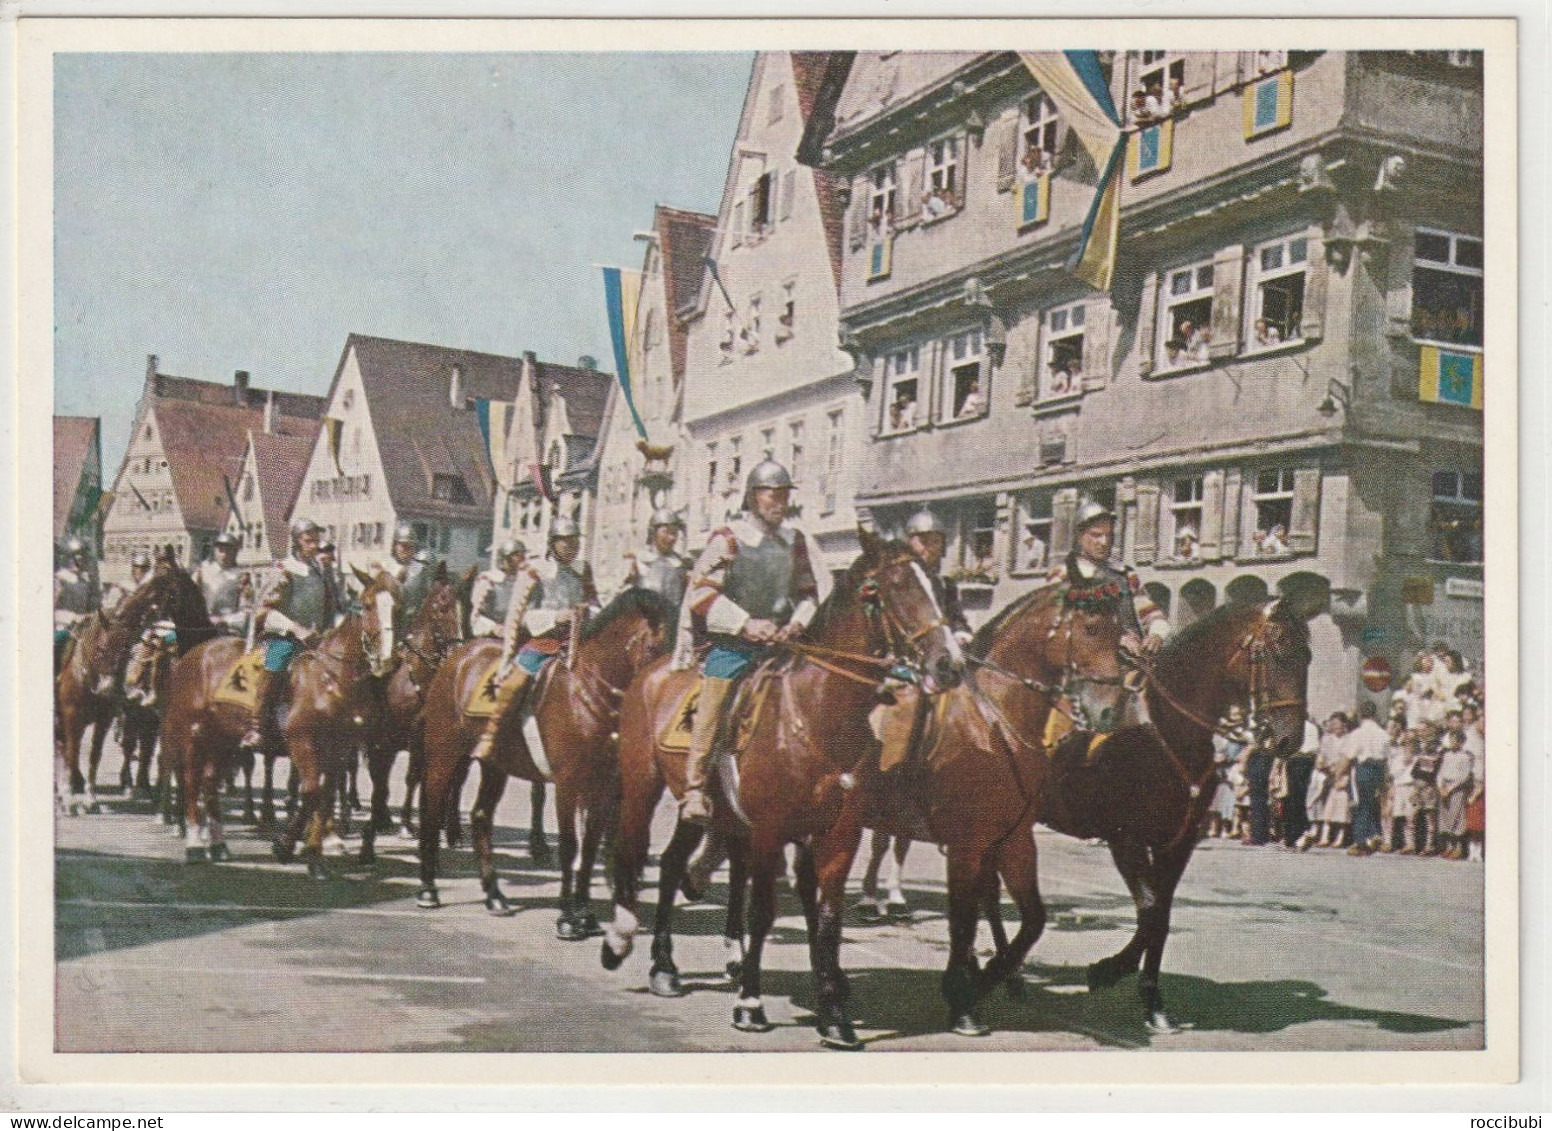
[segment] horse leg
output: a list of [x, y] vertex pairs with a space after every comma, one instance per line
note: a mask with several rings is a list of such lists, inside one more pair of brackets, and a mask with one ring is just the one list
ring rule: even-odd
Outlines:
[[108, 729], [103, 713], [99, 713], [93, 723], [93, 733], [89, 756], [89, 772], [86, 791], [86, 804], [89, 812], [100, 812], [100, 804], [96, 794], [96, 780]]
[[1173, 897], [1179, 881], [1194, 848], [1194, 843], [1186, 837], [1182, 843], [1154, 852], [1154, 864], [1149, 878], [1154, 900], [1148, 924], [1148, 940], [1143, 960], [1139, 988], [1146, 1015], [1146, 1026], [1150, 1032], [1160, 1035], [1179, 1033], [1184, 1026], [1175, 1022], [1165, 1009], [1159, 988], [1160, 969], [1164, 948], [1169, 934]]
[[207, 842], [210, 862], [222, 862], [231, 860], [231, 852], [225, 840], [220, 799], [221, 776], [216, 760], [207, 763], [206, 783], [205, 824], [203, 838]]
[[436, 883], [439, 866], [440, 840], [442, 829], [442, 815], [445, 811], [453, 780], [457, 775], [459, 761], [455, 758], [444, 758], [430, 762], [428, 753], [428, 763], [422, 768], [420, 797], [421, 817], [418, 835], [419, 870], [421, 885], [416, 902], [418, 907], [426, 910], [439, 908], [441, 904]]
[[[1009, 949], [1009, 941], [1002, 915], [1001, 898], [1001, 882], [995, 870], [988, 870], [981, 895], [981, 913], [989, 928], [997, 957], [1005, 955]], [[1024, 986], [1021, 976], [1016, 972], [1011, 974], [1005, 984], [1009, 997], [1022, 998]]]
[[606, 830], [612, 822], [611, 805], [606, 801], [596, 801], [582, 810], [582, 827], [581, 854], [574, 881], [573, 906], [575, 910], [574, 920], [587, 938], [598, 934], [601, 928], [591, 909], [591, 884], [595, 865]]
[[470, 816], [470, 826], [473, 844], [478, 860], [486, 910], [493, 915], [511, 915], [516, 910], [501, 892], [493, 855], [493, 838], [494, 814], [504, 791], [508, 774], [491, 760], [485, 760], [480, 763], [481, 777], [474, 807]]
[[151, 764], [156, 755], [160, 737], [160, 718], [155, 714], [148, 711], [142, 738], [141, 753], [134, 788], [135, 797], [148, 798], [152, 796], [151, 777]]
[[891, 916], [910, 920], [910, 907], [902, 889], [904, 863], [912, 842], [908, 837], [896, 836], [893, 840], [893, 852], [890, 858], [886, 884], [887, 901], [886, 906]]
[[1091, 991], [1112, 986], [1122, 978], [1138, 969], [1149, 937], [1148, 926], [1157, 900], [1147, 876], [1152, 867], [1147, 847], [1136, 841], [1113, 841], [1110, 845], [1112, 858], [1134, 901], [1137, 923], [1133, 936], [1118, 953], [1092, 963], [1087, 970], [1087, 984]]
[[119, 723], [119, 731], [121, 754], [121, 764], [119, 772], [119, 785], [122, 792], [127, 795], [133, 782], [134, 761], [138, 746], [139, 730], [139, 714], [126, 707], [120, 716]]
[[725, 969], [729, 980], [738, 980], [741, 975], [745, 952], [745, 921], [748, 887], [748, 845], [740, 834], [734, 833], [727, 836], [725, 843], [728, 856], [728, 896], [724, 932], [724, 950], [727, 957]]
[[948, 1007], [951, 1030], [960, 1036], [977, 1037], [986, 1035], [990, 1030], [976, 1017], [976, 1006], [980, 993], [980, 977], [974, 950], [975, 935], [979, 920], [987, 863], [978, 853], [961, 846], [952, 846], [948, 854], [948, 907], [950, 955], [941, 984], [942, 993]]
[[673, 955], [672, 923], [675, 899], [691, 854], [704, 836], [704, 827], [693, 822], [679, 821], [669, 844], [660, 860], [659, 897], [654, 919], [652, 954], [653, 961], [649, 978], [649, 989], [654, 995], [662, 997], [678, 997], [684, 994]]
[[887, 916], [887, 903], [879, 892], [878, 883], [881, 869], [892, 839], [888, 834], [875, 829], [870, 836], [870, 854], [862, 881], [862, 896], [858, 906], [858, 917], [865, 923], [882, 923]]
[[[821, 1045], [850, 1052], [862, 1048], [847, 1010], [850, 989], [849, 981], [840, 964], [840, 951], [846, 882], [860, 844], [862, 827], [849, 804], [832, 827], [813, 841], [810, 851], [798, 853], [799, 864], [807, 855], [813, 876], [816, 907], [811, 926], [811, 955], [818, 1005], [818, 1029]], [[800, 876], [799, 891], [807, 885]]]
[[[612, 881], [614, 907], [611, 923], [605, 928], [600, 955], [601, 966], [610, 971], [617, 970], [633, 950], [635, 933], [639, 930], [638, 889], [650, 842], [650, 827], [653, 814], [664, 789], [664, 782], [654, 765], [637, 774], [623, 771], [622, 796], [618, 806]], [[629, 769], [622, 756], [622, 771]]]
[[244, 780], [244, 794], [243, 821], [251, 825], [256, 823], [257, 815], [254, 801], [253, 778], [256, 767], [257, 756], [252, 749], [242, 749], [236, 760]]
[[390, 779], [398, 751], [392, 745], [373, 742], [367, 746], [367, 767], [371, 784], [370, 812], [368, 821], [373, 833], [393, 831], [393, 823], [389, 803]]
[[208, 756], [199, 737], [195, 736], [188, 741], [184, 756], [181, 776], [184, 783], [182, 806], [186, 850], [185, 861], [188, 865], [208, 862], [208, 853], [198, 838], [200, 823], [199, 805]]
[[766, 1015], [761, 994], [761, 962], [764, 944], [776, 916], [776, 880], [782, 865], [781, 845], [767, 846], [757, 856], [752, 845], [746, 847], [749, 896], [748, 944], [740, 975], [740, 995], [734, 1010], [733, 1026], [740, 1031], [762, 1033], [775, 1028]]
[[552, 861], [552, 854], [546, 839], [544, 824], [546, 797], [546, 789], [544, 781], [534, 781], [531, 786], [530, 796], [531, 804], [531, 813], [529, 837], [529, 852], [530, 858], [536, 867], [548, 867]]
[[1032, 832], [1027, 830], [1009, 837], [996, 852], [996, 870], [988, 869], [983, 886], [983, 901], [988, 888], [997, 899], [999, 874], [1020, 909], [1020, 927], [1010, 944], [1001, 945], [981, 974], [981, 993], [1000, 982], [1007, 986], [1010, 996], [1021, 996], [1021, 969], [1025, 959], [1043, 932], [1047, 918], [1045, 905], [1039, 891], [1036, 847]]
[[412, 740], [409, 749], [404, 781], [405, 797], [401, 813], [400, 836], [404, 839], [412, 839], [416, 837], [413, 821], [414, 807], [418, 790], [421, 784], [424, 773], [423, 769], [424, 753], [423, 745], [417, 740]]
[[577, 809], [574, 790], [557, 784], [556, 798], [558, 841], [557, 845], [561, 874], [561, 888], [559, 901], [560, 913], [555, 925], [556, 937], [565, 941], [581, 941], [587, 937], [576, 920], [577, 910], [575, 905], [576, 889], [575, 868], [579, 846], [576, 826], [579, 816]]
[[474, 760], [470, 759], [459, 764], [454, 773], [451, 789], [445, 801], [445, 810], [442, 815], [444, 823], [446, 845], [450, 848], [457, 847], [461, 844], [463, 835], [461, 813], [461, 800], [470, 767]]

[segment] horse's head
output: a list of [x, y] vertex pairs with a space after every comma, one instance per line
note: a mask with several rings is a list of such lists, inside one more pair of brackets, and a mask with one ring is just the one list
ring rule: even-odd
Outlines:
[[436, 574], [410, 633], [420, 648], [434, 655], [440, 655], [464, 638], [463, 614], [458, 585], [449, 579], [445, 562], [439, 562]]
[[884, 540], [869, 530], [858, 528], [864, 554], [852, 568], [859, 581], [857, 592], [863, 608], [877, 624], [882, 637], [879, 645], [915, 665], [921, 675], [922, 689], [929, 694], [950, 690], [962, 680], [965, 672], [965, 655], [945, 617], [930, 580], [919, 559], [902, 543]]
[[585, 625], [582, 639], [587, 642], [598, 641], [603, 655], [621, 658], [630, 673], [640, 671], [665, 651], [670, 631], [674, 628], [676, 607], [655, 591], [633, 585], [625, 589]]
[[1252, 621], [1242, 637], [1225, 674], [1225, 680], [1236, 686], [1235, 701], [1247, 703], [1247, 724], [1253, 734], [1274, 753], [1288, 754], [1297, 750], [1303, 738], [1307, 707], [1307, 677], [1312, 656], [1307, 622], [1321, 609], [1323, 600], [1307, 595], [1287, 595], [1255, 608]]
[[208, 609], [200, 585], [178, 562], [173, 548], [169, 546], [158, 552], [152, 574], [142, 589], [152, 592], [157, 608], [181, 630], [195, 629], [209, 624]]
[[386, 676], [392, 671], [394, 664], [395, 638], [394, 632], [395, 614], [402, 590], [399, 582], [385, 571], [368, 574], [352, 564], [352, 569], [363, 590], [361, 601], [362, 609], [360, 616], [361, 645], [369, 670], [374, 677]]
[[997, 665], [1047, 688], [1067, 700], [1073, 713], [1088, 727], [1107, 732], [1121, 724], [1129, 695], [1120, 656], [1121, 620], [1114, 599], [1091, 603], [1081, 597], [1084, 590], [1070, 586], [1056, 586], [1036, 591], [999, 614], [978, 635], [974, 648], [987, 650]]

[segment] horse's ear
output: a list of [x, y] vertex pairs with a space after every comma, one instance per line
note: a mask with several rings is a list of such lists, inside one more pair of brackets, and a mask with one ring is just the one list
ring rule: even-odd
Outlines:
[[858, 528], [858, 535], [864, 557], [871, 563], [879, 558], [882, 548], [882, 540], [876, 532], [870, 528], [859, 523]]
[[159, 552], [158, 556], [161, 563], [169, 568], [175, 567], [177, 561], [175, 549], [171, 544], [165, 544]]
[[367, 573], [354, 563], [351, 563], [351, 570], [358, 581], [364, 589], [369, 588], [375, 580], [374, 576]]

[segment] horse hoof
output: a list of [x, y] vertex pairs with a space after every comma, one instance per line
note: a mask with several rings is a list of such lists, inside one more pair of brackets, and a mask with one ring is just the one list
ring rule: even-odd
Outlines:
[[583, 928], [580, 922], [568, 915], [562, 914], [556, 921], [555, 932], [557, 939], [564, 941], [584, 941], [590, 936]]
[[677, 972], [670, 970], [653, 970], [650, 976], [649, 985], [650, 992], [655, 996], [669, 998], [681, 997], [686, 995]]
[[490, 915], [500, 917], [513, 915], [516, 910], [503, 894], [497, 890], [486, 894], [484, 901], [485, 908]]
[[295, 846], [282, 840], [275, 840], [271, 845], [273, 857], [280, 863], [290, 863], [295, 857]]
[[849, 1021], [841, 1021], [822, 1024], [819, 1029], [819, 1041], [822, 1046], [839, 1051], [861, 1051], [864, 1047]]
[[212, 862], [226, 862], [232, 860], [232, 853], [227, 843], [223, 841], [211, 846], [209, 850], [209, 857]]
[[552, 863], [553, 855], [548, 845], [541, 841], [530, 842], [529, 849], [530, 861], [537, 867], [548, 867]]
[[574, 917], [575, 922], [583, 933], [583, 937], [592, 937], [603, 933], [602, 928], [595, 916], [590, 912], [584, 912]]
[[424, 888], [418, 894], [416, 900], [416, 907], [426, 910], [441, 908], [441, 903], [439, 894], [435, 888]]
[[737, 982], [741, 979], [743, 970], [743, 964], [741, 960], [735, 959], [731, 959], [726, 963], [725, 970], [727, 979], [731, 982]]
[[887, 913], [879, 908], [877, 904], [870, 900], [865, 900], [858, 903], [855, 909], [859, 921], [868, 925], [876, 925], [887, 921]]
[[371, 865], [377, 862], [375, 851], [372, 846], [364, 844], [358, 853], [357, 859], [360, 864], [367, 865]]
[[1015, 974], [1008, 977], [1003, 984], [1005, 995], [1010, 1001], [1021, 1002], [1027, 999], [1027, 987], [1022, 975]]
[[611, 948], [607, 939], [601, 944], [600, 961], [603, 968], [607, 971], [613, 972], [619, 969], [627, 956], [616, 952]]
[[776, 1026], [769, 1021], [763, 1006], [752, 1007], [735, 1006], [733, 1021], [733, 1027], [737, 1030], [749, 1033], [764, 1033], [772, 1031]]
[[977, 1019], [972, 1013], [966, 1011], [951, 1016], [951, 1031], [957, 1035], [964, 1037], [975, 1038], [987, 1036], [991, 1030]]
[[1176, 1022], [1166, 1011], [1161, 1009], [1152, 1011], [1145, 1023], [1145, 1027], [1151, 1035], [1162, 1036], [1178, 1034], [1189, 1029], [1190, 1025]]
[[330, 880], [330, 874], [321, 861], [316, 859], [308, 860], [307, 869], [307, 874], [309, 879], [322, 882]]
[[202, 846], [186, 847], [185, 854], [185, 862], [190, 865], [205, 864], [210, 862], [210, 855], [206, 848]]
[[398, 830], [398, 838], [405, 841], [414, 841], [418, 840], [418, 835], [412, 827], [408, 824], [402, 824]]

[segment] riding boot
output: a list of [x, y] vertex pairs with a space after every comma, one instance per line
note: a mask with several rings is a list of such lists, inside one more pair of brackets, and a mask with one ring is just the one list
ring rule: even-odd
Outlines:
[[239, 745], [239, 749], [263, 752], [265, 745], [265, 734], [269, 727], [269, 717], [272, 713], [271, 701], [274, 689], [279, 682], [278, 674], [261, 667], [252, 675], [256, 686], [254, 690], [254, 704], [248, 723], [248, 728]]
[[703, 676], [695, 712], [685, 771], [686, 788], [680, 803], [681, 819], [693, 823], [703, 824], [709, 821], [711, 810], [706, 792], [708, 768], [712, 751], [720, 726], [723, 708], [735, 682], [711, 676]]
[[514, 704], [520, 701], [533, 677], [527, 670], [519, 665], [514, 667], [511, 675], [501, 681], [498, 688], [495, 707], [476, 743], [471, 755], [474, 759], [482, 761], [489, 759], [493, 753], [497, 731]]

